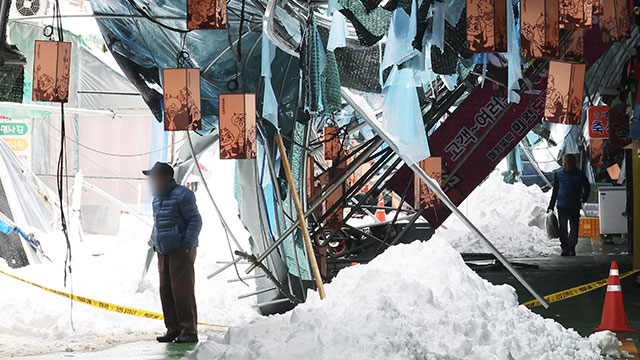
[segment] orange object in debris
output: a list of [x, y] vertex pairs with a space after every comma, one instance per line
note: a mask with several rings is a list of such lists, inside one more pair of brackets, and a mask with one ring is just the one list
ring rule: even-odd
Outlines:
[[608, 280], [607, 291], [605, 299], [601, 323], [601, 325], [593, 331], [600, 331], [607, 330], [615, 332], [633, 332], [637, 331], [629, 328], [627, 324], [627, 320], [624, 308], [623, 300], [618, 267], [616, 261], [612, 261]]
[[375, 213], [376, 219], [380, 221], [381, 222], [385, 222], [386, 220], [386, 213], [383, 207], [384, 207], [384, 200], [383, 195], [384, 194], [380, 193], [378, 199], [378, 205], [377, 203], [378, 208]]
[[581, 217], [579, 223], [579, 237], [600, 237], [600, 232], [599, 217]]

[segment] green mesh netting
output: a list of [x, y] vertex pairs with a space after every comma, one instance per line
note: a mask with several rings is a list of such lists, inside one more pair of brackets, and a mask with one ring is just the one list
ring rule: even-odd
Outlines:
[[365, 46], [371, 46], [378, 42], [387, 32], [390, 24], [391, 16], [391, 12], [377, 6], [373, 11], [369, 11], [359, 0], [337, 0], [344, 9], [340, 10], [345, 17], [351, 21], [356, 31], [360, 43]]
[[341, 104], [342, 100], [340, 90], [340, 77], [336, 60], [335, 54], [329, 51], [326, 55], [326, 64], [325, 69], [322, 75], [322, 79], [323, 101], [325, 114], [331, 114], [341, 110]]
[[[304, 280], [312, 280], [311, 276], [302, 236], [299, 228], [285, 239], [283, 243], [283, 247], [285, 255], [285, 261], [289, 271], [292, 275], [297, 276]], [[299, 193], [301, 185], [303, 160], [303, 148], [294, 144], [291, 152], [290, 161], [293, 178], [294, 178], [295, 186]], [[297, 214], [289, 192], [287, 187], [287, 197], [283, 204], [283, 211], [286, 212], [291, 219], [297, 220]], [[305, 126], [297, 121], [294, 126], [293, 137], [295, 143], [299, 144], [303, 143], [305, 130]], [[284, 222], [282, 215], [279, 219], [283, 228], [290, 222]], [[298, 263], [300, 268], [300, 274], [298, 274]]]

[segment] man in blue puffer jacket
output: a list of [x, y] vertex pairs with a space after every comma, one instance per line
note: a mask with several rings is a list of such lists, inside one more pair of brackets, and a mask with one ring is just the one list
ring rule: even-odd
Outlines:
[[189, 343], [198, 341], [197, 332], [197, 312], [194, 291], [195, 280], [194, 265], [198, 243], [198, 238], [202, 225], [202, 220], [197, 208], [195, 197], [192, 191], [177, 184], [173, 178], [174, 172], [172, 167], [166, 163], [158, 162], [151, 169], [142, 172], [150, 178], [151, 189], [154, 195], [153, 206], [154, 227], [151, 236], [152, 244], [158, 256], [158, 264], [160, 279], [160, 295], [163, 311], [165, 325], [167, 329], [166, 334], [157, 338], [158, 342], [170, 342]]
[[579, 225], [580, 211], [582, 204], [586, 202], [590, 193], [590, 185], [583, 171], [577, 168], [576, 163], [576, 157], [572, 154], [566, 154], [563, 158], [562, 168], [557, 170], [554, 175], [554, 183], [552, 195], [548, 211], [552, 211], [557, 202], [559, 229], [559, 234], [562, 251], [561, 256], [576, 256], [575, 249], [578, 239], [578, 229]]

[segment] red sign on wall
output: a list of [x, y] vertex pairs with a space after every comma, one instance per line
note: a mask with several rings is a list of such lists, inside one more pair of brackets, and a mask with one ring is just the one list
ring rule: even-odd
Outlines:
[[591, 107], [588, 109], [589, 131], [589, 135], [591, 139], [609, 139], [609, 112], [610, 108], [607, 106], [599, 106], [597, 107]]

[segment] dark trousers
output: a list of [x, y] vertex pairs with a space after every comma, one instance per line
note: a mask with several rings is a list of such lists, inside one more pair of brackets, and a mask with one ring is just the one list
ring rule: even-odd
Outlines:
[[158, 264], [160, 280], [160, 295], [164, 317], [164, 320], [168, 333], [190, 334], [197, 334], [197, 311], [194, 290], [195, 281], [194, 264], [196, 253], [196, 248], [186, 249], [180, 247], [172, 253], [166, 254], [162, 254], [158, 253]]
[[580, 208], [558, 207], [559, 236], [563, 253], [570, 252], [574, 252], [578, 241], [578, 235], [580, 212]]

